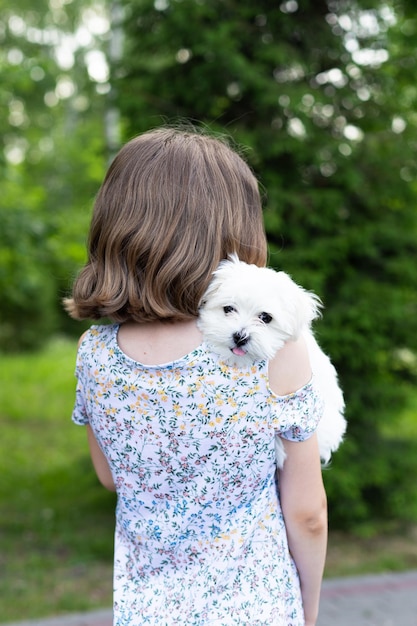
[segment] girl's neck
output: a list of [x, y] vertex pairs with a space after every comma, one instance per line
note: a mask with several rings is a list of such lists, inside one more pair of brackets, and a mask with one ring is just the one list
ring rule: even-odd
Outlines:
[[146, 365], [155, 365], [167, 363], [177, 360], [189, 353], [201, 344], [202, 337], [194, 319], [185, 321], [168, 323], [161, 321], [150, 322], [141, 324], [133, 322], [128, 322], [120, 326], [117, 339], [120, 349], [130, 358]]

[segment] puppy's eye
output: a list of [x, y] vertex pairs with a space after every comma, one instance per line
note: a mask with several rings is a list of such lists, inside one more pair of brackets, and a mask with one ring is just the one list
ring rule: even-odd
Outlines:
[[263, 323], [268, 324], [272, 321], [272, 317], [269, 313], [263, 312], [259, 314], [259, 318]]
[[229, 305], [228, 306], [224, 306], [223, 309], [224, 313], [227, 315], [236, 311], [236, 310], [233, 306]]

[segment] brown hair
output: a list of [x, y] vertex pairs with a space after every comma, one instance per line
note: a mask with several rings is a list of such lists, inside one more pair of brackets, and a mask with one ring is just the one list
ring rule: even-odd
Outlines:
[[263, 266], [266, 262], [266, 240], [264, 231], [260, 196], [256, 179], [244, 160], [222, 140], [195, 131], [163, 128], [145, 133], [128, 142], [120, 151], [111, 165], [96, 198], [89, 236], [87, 262], [75, 281], [72, 296], [64, 301], [65, 309], [76, 319], [97, 319], [106, 317], [116, 322], [188, 319], [197, 316], [199, 303], [218, 263], [232, 253], [236, 253], [241, 260]]

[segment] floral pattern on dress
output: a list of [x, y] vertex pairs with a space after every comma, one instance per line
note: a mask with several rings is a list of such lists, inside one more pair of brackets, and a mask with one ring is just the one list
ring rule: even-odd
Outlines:
[[90, 424], [111, 468], [117, 490], [114, 577], [114, 626], [229, 625], [249, 625], [302, 626], [304, 621], [298, 575], [289, 552], [277, 485], [274, 442], [276, 436], [302, 442], [314, 433], [322, 413], [322, 402], [312, 381], [296, 392], [287, 396], [277, 396], [269, 389], [266, 360], [243, 369], [226, 365], [203, 344], [182, 359], [159, 366], [142, 365], [123, 354], [117, 343], [118, 325], [94, 326], [85, 334], [78, 351], [76, 374], [78, 379], [73, 421], [81, 425]]

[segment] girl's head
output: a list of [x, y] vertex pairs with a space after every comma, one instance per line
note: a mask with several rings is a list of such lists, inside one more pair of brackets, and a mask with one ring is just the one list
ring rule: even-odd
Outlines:
[[197, 316], [199, 302], [219, 262], [235, 252], [241, 260], [263, 266], [266, 262], [266, 240], [263, 225], [261, 202], [256, 179], [243, 159], [223, 141], [194, 131], [163, 128], [144, 133], [126, 144], [120, 151], [111, 165], [96, 198], [89, 237], [87, 262], [74, 283], [73, 296], [64, 303], [71, 316], [79, 319], [107, 317], [114, 321], [184, 320]]

